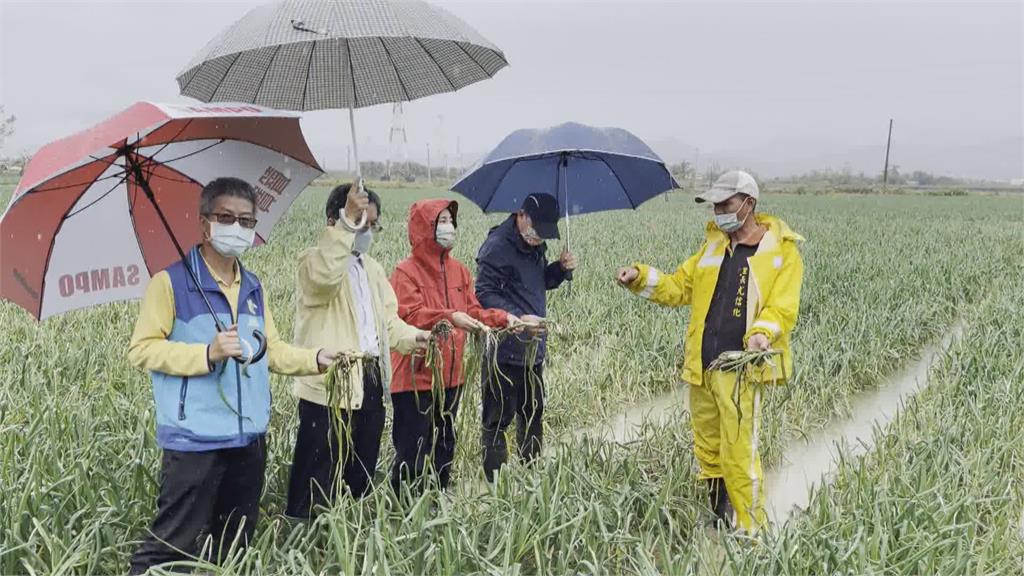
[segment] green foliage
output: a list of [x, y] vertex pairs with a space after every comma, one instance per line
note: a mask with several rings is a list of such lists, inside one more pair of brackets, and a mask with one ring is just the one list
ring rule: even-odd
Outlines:
[[[758, 207], [780, 216], [809, 240], [801, 247], [806, 268], [800, 320], [793, 339], [797, 370], [784, 395], [772, 395], [765, 407], [764, 458], [768, 466], [779, 461], [787, 439], [813, 434], [850, 409], [851, 398], [883, 381], [961, 318], [968, 329], [935, 373], [936, 381], [880, 439], [875, 453], [845, 462], [837, 482], [814, 496], [810, 509], [754, 546], [734, 540], [710, 541], [703, 532], [706, 496], [696, 476], [688, 416], [682, 412], [665, 427], [646, 427], [639, 441], [623, 446], [567, 438], [677, 385], [677, 364], [689, 311], [661, 309], [628, 294], [612, 282], [615, 267], [641, 260], [671, 271], [697, 248], [708, 213], [681, 194], [648, 203], [639, 211], [589, 215], [572, 221], [573, 244], [581, 261], [572, 289], [550, 293], [550, 318], [555, 321], [547, 368], [546, 457], [530, 470], [513, 463], [491, 489], [482, 483], [479, 458], [479, 384], [469, 385], [458, 422], [460, 437], [451, 494], [429, 490], [412, 502], [399, 502], [384, 488], [363, 502], [344, 501], [309, 525], [293, 524], [281, 517], [297, 417], [288, 379], [275, 376], [264, 513], [251, 552], [209, 572], [277, 574], [362, 573], [827, 573], [1012, 574], [1023, 554], [1011, 526], [1023, 507], [1024, 448], [1019, 344], [1022, 340], [1020, 271], [1023, 260], [1018, 199], [993, 197], [766, 196]], [[124, 354], [138, 308], [134, 303], [113, 304], [59, 316], [37, 325], [24, 311], [2, 301], [0, 318], [0, 573], [120, 573], [153, 516], [159, 470], [149, 376], [128, 365]], [[268, 244], [245, 256], [246, 264], [261, 276], [282, 335], [292, 334], [295, 255], [319, 236], [327, 188], [307, 190], [278, 225]], [[374, 254], [389, 271], [409, 251], [404, 221], [409, 203], [444, 191], [381, 189], [385, 216]], [[501, 220], [463, 202], [455, 256], [471, 267], [488, 228]], [[389, 464], [392, 453], [386, 432], [381, 468]]]

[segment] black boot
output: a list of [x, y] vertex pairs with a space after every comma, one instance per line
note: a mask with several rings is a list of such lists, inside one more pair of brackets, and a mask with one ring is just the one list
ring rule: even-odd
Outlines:
[[714, 478], [708, 480], [709, 492], [709, 500], [714, 516], [708, 526], [717, 529], [731, 529], [734, 510], [727, 492], [723, 478]]

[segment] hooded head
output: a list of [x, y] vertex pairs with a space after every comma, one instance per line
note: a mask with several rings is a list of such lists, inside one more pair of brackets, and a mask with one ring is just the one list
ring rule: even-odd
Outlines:
[[438, 219], [446, 209], [450, 214], [452, 224], [457, 227], [458, 202], [443, 199], [419, 200], [411, 205], [408, 220], [408, 236], [414, 258], [431, 267], [438, 267], [442, 258], [446, 258], [450, 249], [445, 249], [437, 242], [436, 235]]

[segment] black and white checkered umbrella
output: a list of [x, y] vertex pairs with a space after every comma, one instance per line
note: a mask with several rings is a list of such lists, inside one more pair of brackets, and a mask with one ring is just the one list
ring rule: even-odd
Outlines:
[[[246, 102], [283, 110], [352, 109], [378, 104], [405, 101], [456, 90], [491, 77], [507, 64], [503, 52], [451, 13], [419, 0], [285, 0], [254, 9], [206, 45], [177, 78], [181, 93], [205, 102]], [[353, 122], [353, 147], [358, 165], [358, 153]]]

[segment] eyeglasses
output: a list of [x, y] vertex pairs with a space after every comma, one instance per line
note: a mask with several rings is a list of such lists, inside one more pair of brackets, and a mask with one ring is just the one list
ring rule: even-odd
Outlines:
[[258, 222], [256, 218], [245, 216], [236, 216], [232, 214], [220, 213], [210, 213], [202, 215], [209, 221], [216, 220], [219, 224], [226, 225], [232, 225], [237, 221], [243, 228], [250, 229], [255, 228]]

